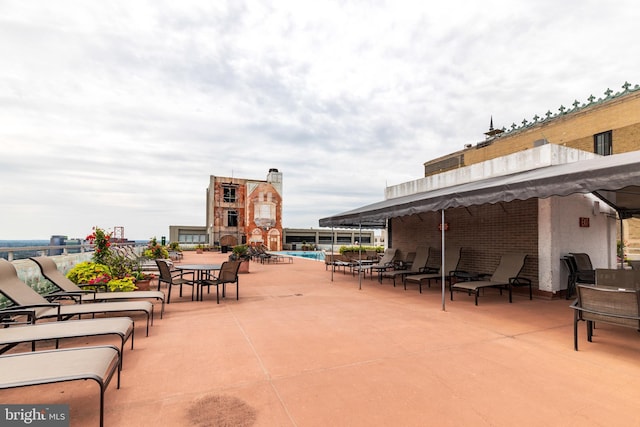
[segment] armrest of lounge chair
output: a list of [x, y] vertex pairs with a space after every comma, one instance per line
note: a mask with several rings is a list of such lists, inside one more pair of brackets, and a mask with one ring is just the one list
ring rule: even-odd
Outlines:
[[[0, 323], [3, 327], [7, 327], [11, 325], [26, 324], [34, 324], [36, 319], [35, 312], [34, 310], [31, 310], [19, 308], [11, 309], [6, 309], [0, 310]], [[25, 316], [27, 317], [26, 321], [18, 321], [14, 318], [18, 316]]]
[[47, 304], [44, 303], [40, 304], [20, 305], [16, 305], [9, 307], [5, 310], [1, 310], [4, 312], [10, 310], [24, 310], [33, 312], [35, 315], [35, 310], [31, 310], [29, 309], [44, 308], [57, 308], [57, 318], [59, 321], [61, 317], [60, 313], [60, 309], [61, 305], [55, 302], [52, 302]]
[[[105, 283], [97, 283], [95, 284], [78, 284], [76, 285], [84, 290], [82, 291], [91, 292], [95, 292], [99, 291], [104, 292], [108, 292], [109, 288], [107, 284]], [[96, 289], [83, 289], [87, 287], [92, 287]]]
[[50, 293], [46, 295], [42, 295], [48, 300], [53, 302], [58, 300], [67, 299], [72, 300], [76, 303], [82, 303], [82, 295], [92, 293], [96, 293], [92, 291], [70, 291], [72, 292], [64, 291], [58, 291], [56, 292]]

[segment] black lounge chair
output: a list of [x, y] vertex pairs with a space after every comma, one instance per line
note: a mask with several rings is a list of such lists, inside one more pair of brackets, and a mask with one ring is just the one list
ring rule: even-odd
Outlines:
[[100, 387], [100, 411], [99, 416], [100, 426], [104, 426], [104, 397], [105, 391], [114, 374], [117, 373], [117, 388], [120, 389], [120, 363], [118, 350], [112, 346], [99, 346], [95, 347], [72, 348], [51, 350], [28, 353], [18, 353], [0, 356], [0, 389], [5, 389], [65, 382], [79, 380], [95, 380]]
[[53, 284], [60, 289], [60, 291], [47, 295], [48, 298], [57, 296], [64, 297], [68, 296], [80, 299], [80, 302], [116, 301], [146, 299], [154, 299], [161, 302], [161, 318], [163, 317], [165, 298], [164, 292], [158, 291], [113, 292], [97, 292], [93, 290], [83, 289], [66, 277], [58, 270], [54, 260], [48, 257], [41, 256], [29, 258], [38, 265], [43, 276]]
[[426, 246], [419, 246], [416, 250], [410, 269], [383, 271], [381, 273], [382, 278], [389, 278], [393, 279], [393, 286], [396, 287], [396, 278], [401, 278], [404, 283], [404, 278], [409, 275], [424, 273], [428, 273], [427, 266], [431, 258], [436, 255], [437, 250]]
[[[445, 278], [451, 286], [451, 278], [454, 276], [460, 262], [462, 249], [459, 247], [447, 247], [445, 250], [444, 270]], [[431, 280], [435, 280], [437, 281], [442, 279], [442, 274], [438, 272], [430, 272], [432, 273], [427, 273], [411, 275], [406, 276], [404, 282], [404, 289], [406, 290], [407, 283], [418, 283], [419, 289], [419, 293], [422, 293], [422, 286], [425, 281], [430, 288]]]
[[[0, 292], [12, 301], [15, 305], [7, 308], [11, 310], [16, 309], [33, 310], [35, 320], [56, 318], [58, 320], [67, 320], [76, 316], [89, 315], [94, 316], [101, 313], [129, 313], [133, 312], [142, 313], [146, 316], [146, 333], [148, 337], [150, 324], [153, 324], [153, 304], [148, 301], [135, 301], [107, 302], [84, 304], [62, 304], [51, 302], [20, 280], [13, 264], [4, 259], [0, 259]], [[0, 316], [4, 313], [0, 309]]]
[[[46, 322], [38, 324], [33, 324], [33, 311], [20, 310], [13, 313], [9, 310], [4, 312], [0, 323], [0, 355], [22, 343], [32, 342], [32, 351], [36, 351], [36, 341], [56, 340], [56, 348], [58, 348], [59, 340], [70, 338], [103, 336], [114, 335], [120, 337], [120, 359], [122, 363], [125, 343], [131, 338], [131, 348], [133, 350], [135, 325], [133, 319], [126, 317], [119, 317], [81, 320], [71, 320], [63, 322]], [[29, 324], [25, 326], [17, 326], [16, 316], [27, 315]]]
[[450, 286], [450, 297], [453, 301], [453, 291], [467, 292], [470, 296], [473, 292], [475, 296], [475, 305], [478, 305], [478, 297], [481, 289], [490, 288], [495, 288], [499, 289], [501, 295], [503, 289], [507, 289], [509, 293], [509, 302], [512, 303], [512, 288], [518, 286], [529, 286], [529, 298], [532, 299], [532, 289], [531, 280], [519, 276], [524, 266], [527, 255], [518, 253], [512, 253], [503, 255], [497, 268], [488, 280], [473, 280], [458, 282]]

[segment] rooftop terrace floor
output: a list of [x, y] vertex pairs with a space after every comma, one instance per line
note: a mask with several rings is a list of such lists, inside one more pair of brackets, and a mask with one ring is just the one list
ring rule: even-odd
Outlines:
[[[135, 350], [126, 349], [120, 390], [112, 382], [105, 397], [105, 426], [183, 426], [190, 425], [269, 426], [413, 426], [436, 425], [512, 426], [569, 425], [621, 426], [640, 425], [640, 340], [637, 331], [602, 324], [595, 330], [594, 343], [587, 343], [584, 323], [580, 323], [579, 352], [573, 350], [573, 313], [567, 300], [530, 300], [522, 294], [515, 295], [513, 304], [493, 290], [488, 290], [475, 307], [472, 297], [457, 293], [442, 312], [440, 287], [428, 289], [419, 294], [415, 285], [406, 291], [387, 280], [382, 284], [365, 278], [359, 291], [358, 278], [338, 271], [332, 275], [321, 262], [296, 258], [293, 264], [251, 264], [251, 271], [240, 278], [240, 299], [236, 302], [234, 289], [217, 305], [213, 293], [202, 302], [192, 302], [189, 289], [182, 298], [173, 298], [162, 319], [157, 316], [149, 337], [145, 337], [142, 319], [136, 323]], [[70, 404], [71, 426], [98, 425], [98, 388], [93, 382], [75, 382], [0, 391], [0, 402], [28, 404]], [[219, 263], [227, 257], [224, 253], [186, 253], [183, 263]], [[101, 342], [93, 339], [63, 341], [62, 347]]]

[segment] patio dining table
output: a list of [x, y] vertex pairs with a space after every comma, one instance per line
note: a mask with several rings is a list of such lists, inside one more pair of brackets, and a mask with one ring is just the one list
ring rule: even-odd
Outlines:
[[183, 271], [190, 271], [194, 272], [195, 278], [197, 284], [196, 289], [196, 301], [200, 301], [201, 283], [205, 280], [209, 279], [212, 271], [219, 271], [221, 268], [221, 264], [184, 264], [180, 265], [176, 265], [175, 269]]

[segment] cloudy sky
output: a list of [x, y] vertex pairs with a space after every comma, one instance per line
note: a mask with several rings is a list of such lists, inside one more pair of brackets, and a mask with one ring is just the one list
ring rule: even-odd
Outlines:
[[483, 140], [492, 115], [495, 127], [507, 127], [593, 96], [602, 97], [607, 87], [617, 92], [626, 81], [640, 85], [640, 56], [635, 45], [640, 38], [640, 8], [636, 1], [544, 0], [451, 0], [440, 2], [394, 0], [290, 1], [269, 0], [95, 1], [0, 0], [0, 239], [47, 239], [54, 234], [83, 237], [96, 225], [108, 229], [124, 225], [126, 237], [137, 239], [168, 235], [168, 225], [205, 225], [205, 192], [210, 175], [265, 179], [270, 167], [284, 172], [284, 227], [318, 227], [318, 219], [382, 199], [385, 186], [421, 178], [425, 161]]

